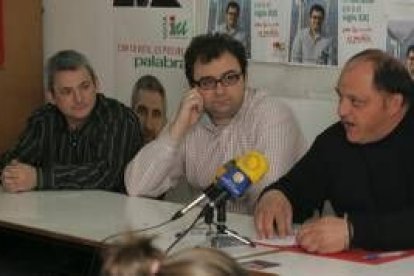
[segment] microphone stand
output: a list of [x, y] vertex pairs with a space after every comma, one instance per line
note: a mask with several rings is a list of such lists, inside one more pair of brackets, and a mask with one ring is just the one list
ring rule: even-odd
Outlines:
[[206, 208], [204, 219], [205, 224], [208, 226], [208, 229], [206, 233], [207, 238], [210, 238], [213, 234], [212, 225], [214, 222], [214, 205], [211, 203], [207, 203], [207, 205], [203, 208]]
[[226, 202], [228, 201], [222, 201], [216, 206], [217, 212], [217, 226], [216, 226], [218, 235], [219, 234], [225, 234], [224, 231], [226, 227], [225, 225], [226, 223]]
[[[226, 200], [220, 202], [216, 205], [217, 213], [217, 223], [213, 223], [216, 227], [217, 230], [215, 234], [211, 239], [210, 244], [211, 242], [211, 247], [216, 248], [221, 248], [233, 246], [238, 245], [235, 242], [235, 240], [251, 247], [255, 247], [255, 244], [249, 239], [240, 235], [236, 232], [230, 229], [226, 225]], [[213, 211], [214, 213], [214, 208]]]

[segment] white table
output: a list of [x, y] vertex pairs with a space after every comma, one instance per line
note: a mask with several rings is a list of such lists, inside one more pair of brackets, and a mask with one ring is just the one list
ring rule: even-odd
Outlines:
[[[0, 226], [25, 232], [55, 238], [86, 245], [99, 246], [101, 241], [111, 235], [130, 230], [141, 229], [156, 225], [169, 219], [178, 210], [182, 207], [180, 204], [137, 197], [130, 197], [120, 194], [101, 191], [39, 191], [15, 194], [0, 192]], [[200, 210], [196, 208], [183, 217], [169, 224], [145, 233], [158, 235], [157, 244], [166, 249], [175, 238], [175, 234], [186, 228], [194, 219]], [[254, 232], [252, 218], [243, 215], [233, 214], [228, 217], [227, 225], [246, 235], [251, 236]], [[181, 247], [191, 244], [204, 242], [205, 235], [201, 231], [193, 231], [182, 243]]]
[[[130, 197], [119, 194], [100, 191], [45, 191], [14, 194], [0, 192], [0, 227], [17, 230], [37, 235], [54, 238], [85, 245], [100, 246], [100, 242], [106, 237], [115, 233], [133, 229], [141, 229], [161, 223], [171, 217], [182, 206], [178, 204], [141, 198]], [[401, 260], [380, 265], [368, 265], [339, 260], [329, 259], [316, 256], [289, 252], [279, 252], [250, 258], [267, 260], [280, 263], [279, 267], [270, 268], [263, 271], [283, 275], [325, 275], [346, 276], [350, 275], [383, 276], [414, 275], [414, 257], [405, 258]], [[175, 234], [188, 226], [197, 214], [199, 210], [193, 210], [184, 217], [170, 224], [150, 232], [159, 236], [156, 242], [161, 248], [167, 248], [175, 238]], [[244, 215], [229, 214], [227, 221], [228, 226], [247, 236], [254, 237], [254, 228], [252, 218]], [[205, 243], [205, 236], [203, 231], [195, 230], [179, 244], [178, 248], [189, 247]], [[229, 249], [229, 251], [237, 258], [253, 253], [258, 249], [251, 250], [247, 247]], [[248, 256], [244, 257], [243, 261], [249, 260]]]

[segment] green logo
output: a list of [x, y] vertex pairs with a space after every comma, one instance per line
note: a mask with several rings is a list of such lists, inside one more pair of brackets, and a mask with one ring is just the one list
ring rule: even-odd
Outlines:
[[163, 24], [164, 32], [163, 30], [164, 39], [170, 38], [175, 39], [189, 38], [188, 37], [189, 30], [188, 21], [186, 20], [178, 21], [175, 15], [171, 15], [169, 16], [165, 16], [163, 19]]

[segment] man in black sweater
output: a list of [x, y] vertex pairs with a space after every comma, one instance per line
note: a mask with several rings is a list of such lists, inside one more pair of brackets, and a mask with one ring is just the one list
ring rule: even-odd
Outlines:
[[283, 177], [268, 187], [262, 194], [256, 206], [255, 223], [260, 237], [270, 237], [276, 234], [283, 236], [292, 233], [292, 221], [302, 222], [311, 217], [314, 211], [327, 199], [331, 202], [337, 216], [327, 216], [305, 222], [299, 229], [297, 235], [298, 244], [307, 252], [326, 253], [338, 252], [354, 247], [369, 249], [396, 250], [414, 248], [414, 113], [411, 107], [411, 99], [413, 92], [413, 83], [407, 71], [399, 61], [379, 50], [369, 49], [354, 56], [345, 64], [336, 88], [339, 97], [338, 110], [340, 121], [327, 129], [319, 136], [305, 156]]

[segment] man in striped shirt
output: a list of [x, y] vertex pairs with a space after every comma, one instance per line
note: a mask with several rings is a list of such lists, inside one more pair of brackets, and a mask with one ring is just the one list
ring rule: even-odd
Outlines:
[[305, 151], [305, 141], [297, 123], [288, 107], [261, 91], [246, 88], [247, 74], [247, 62], [245, 49], [240, 42], [224, 34], [207, 34], [194, 38], [185, 54], [186, 73], [191, 89], [183, 95], [180, 107], [173, 121], [165, 127], [158, 138], [144, 147], [134, 158], [127, 167], [125, 174], [126, 187], [129, 194], [156, 197], [164, 193], [170, 188], [178, 184], [182, 178], [197, 189], [205, 189], [213, 180], [218, 167], [237, 156], [242, 155], [251, 150], [257, 150], [266, 156], [270, 165], [269, 171], [258, 184], [251, 187], [245, 196], [228, 204], [229, 210], [246, 213], [252, 212], [256, 198], [267, 184], [286, 172]]
[[138, 120], [131, 110], [116, 100], [110, 99], [97, 92], [97, 78], [93, 69], [86, 58], [81, 54], [72, 50], [66, 50], [57, 53], [49, 59], [47, 68], [48, 80], [48, 91], [51, 101], [33, 113], [29, 120], [26, 128], [16, 145], [0, 158], [1, 179], [4, 190], [8, 192], [20, 192], [32, 190], [61, 189], [101, 189], [113, 191], [124, 191], [123, 178], [124, 167], [143, 145]]

